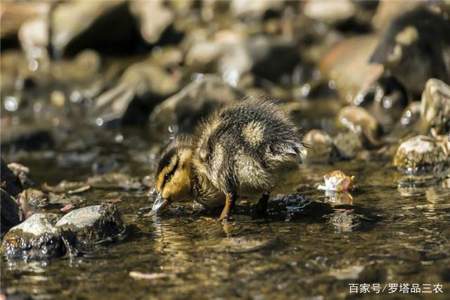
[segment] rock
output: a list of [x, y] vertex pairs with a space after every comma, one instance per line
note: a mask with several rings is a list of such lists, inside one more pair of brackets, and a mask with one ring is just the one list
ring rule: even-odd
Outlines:
[[200, 120], [224, 105], [232, 103], [242, 98], [243, 94], [222, 81], [219, 77], [207, 75], [196, 79], [180, 91], [157, 106], [155, 108], [151, 114], [149, 124], [152, 131], [160, 133], [167, 132], [169, 126], [173, 126], [174, 130], [186, 133], [192, 132], [195, 127]]
[[353, 132], [349, 132], [345, 133], [339, 133], [333, 140], [334, 146], [336, 147], [339, 157], [343, 159], [351, 159], [355, 158], [360, 151], [363, 150], [363, 146], [359, 136]]
[[179, 74], [171, 72], [172, 67], [181, 61], [181, 55], [178, 50], [169, 49], [161, 53], [156, 52], [150, 58], [131, 65], [124, 73], [115, 85], [97, 97], [92, 114], [96, 124], [100, 126], [113, 122], [118, 121], [122, 124], [129, 125], [141, 125], [146, 123], [151, 109], [163, 100], [179, 90], [181, 78]]
[[29, 168], [21, 164], [14, 162], [8, 164], [8, 168], [14, 173], [14, 175], [18, 177], [22, 186], [24, 188], [32, 186], [34, 184], [32, 180], [28, 177], [30, 172]]
[[376, 13], [373, 18], [372, 22], [374, 27], [379, 30], [384, 30], [390, 24], [392, 20], [396, 18], [400, 15], [417, 7], [423, 4], [427, 0], [413, 1], [400, 1], [380, 0]]
[[160, 0], [154, 0], [150, 1], [142, 0], [140, 1], [134, 1], [130, 2], [130, 7], [131, 11], [137, 18], [139, 25], [140, 29], [140, 33], [143, 38], [147, 43], [152, 44], [156, 44], [164, 32], [173, 22], [175, 17], [173, 12], [169, 8], [164, 5], [164, 1]]
[[134, 18], [130, 10], [129, 3], [123, 0], [115, 0], [111, 1], [76, 1], [66, 2], [58, 5], [54, 11], [52, 17], [52, 27], [53, 31], [52, 44], [55, 51], [58, 56], [73, 55], [82, 50], [87, 48], [110, 52], [114, 50], [132, 50], [138, 43], [140, 36], [136, 26]]
[[407, 174], [415, 175], [424, 172], [437, 172], [443, 169], [444, 166], [449, 163], [449, 156], [447, 151], [444, 146], [439, 143], [433, 138], [426, 136], [420, 135], [409, 139], [402, 143], [400, 145], [394, 157], [393, 164], [401, 171]]
[[73, 210], [65, 215], [57, 222], [55, 226], [60, 229], [64, 237], [70, 246], [79, 251], [90, 251], [95, 245], [99, 243], [113, 240], [117, 238], [125, 232], [125, 227], [116, 206], [111, 204], [90, 206]]
[[310, 0], [305, 3], [304, 8], [304, 13], [307, 17], [323, 22], [333, 24], [347, 20], [354, 16], [356, 12], [356, 8], [352, 1], [348, 0], [341, 1], [325, 0]]
[[46, 213], [36, 213], [20, 224], [10, 229], [4, 238], [2, 245], [2, 251], [7, 258], [8, 259], [22, 259], [26, 260], [35, 259], [47, 259], [55, 257], [62, 256], [65, 252], [60, 232], [54, 225], [58, 216], [54, 214]]
[[48, 19], [45, 15], [37, 18], [27, 21], [21, 26], [18, 34], [20, 43], [28, 61], [30, 71], [36, 71], [42, 65], [48, 66], [48, 59], [49, 59], [47, 50], [48, 44], [48, 34], [49, 30]]
[[20, 202], [22, 207], [28, 205], [35, 208], [40, 208], [48, 206], [48, 195], [43, 192], [39, 190], [31, 188], [29, 188], [25, 190], [19, 195], [19, 204]]
[[242, 78], [251, 71], [253, 61], [246, 42], [246, 37], [242, 32], [238, 32], [227, 30], [222, 30], [215, 33], [210, 39], [201, 32], [192, 37], [192, 41], [186, 43], [191, 44], [188, 49], [186, 55], [186, 65], [196, 72], [207, 73], [218, 72], [224, 81], [234, 87], [239, 85]]
[[196, 42], [187, 50], [185, 60], [186, 65], [192, 68], [194, 71], [201, 72], [209, 71], [215, 68], [215, 64], [222, 53], [223, 49], [220, 44], [213, 41], [200, 41]]
[[425, 86], [426, 81], [431, 78], [436, 78], [448, 82], [450, 81], [450, 66], [447, 57], [447, 53], [450, 46], [450, 39], [447, 34], [450, 30], [450, 23], [444, 13], [422, 6], [408, 11], [393, 19], [389, 26], [378, 43], [370, 58], [371, 63], [383, 65], [406, 89], [410, 93], [414, 96], [421, 94]]
[[311, 130], [304, 136], [303, 141], [307, 148], [307, 152], [305, 160], [309, 162], [323, 162], [321, 163], [327, 162], [331, 159], [332, 153], [334, 147], [332, 138], [325, 132], [321, 130], [315, 129]]
[[37, 2], [32, 3], [28, 2], [6, 2], [2, 2], [0, 9], [0, 14], [2, 17], [2, 25], [0, 28], [0, 37], [2, 44], [2, 50], [6, 49], [5, 42], [13, 40], [13, 41], [17, 42], [17, 35], [23, 23], [31, 19], [41, 16], [45, 16], [47, 12], [48, 8], [48, 3], [46, 2], [37, 3]]
[[340, 96], [350, 104], [358, 92], [368, 87], [380, 77], [383, 71], [381, 66], [369, 64], [369, 58], [377, 42], [377, 37], [373, 35], [367, 35], [365, 36], [346, 39], [338, 43], [327, 52], [320, 61], [320, 71], [332, 82]]
[[371, 115], [362, 107], [349, 106], [342, 108], [338, 115], [338, 124], [346, 128], [361, 137], [363, 143], [369, 146], [378, 146], [380, 143], [379, 138], [381, 134], [381, 128], [377, 120]]
[[234, 16], [238, 17], [242, 17], [261, 18], [267, 11], [272, 10], [281, 10], [282, 6], [283, 6], [284, 0], [262, 0], [258, 1], [248, 0], [232, 0], [231, 5], [230, 3], [231, 12]]
[[354, 105], [361, 106], [365, 108], [372, 115], [373, 115], [383, 128], [387, 131], [396, 123], [401, 116], [408, 102], [408, 96], [406, 91], [402, 85], [394, 78], [390, 76], [382, 76], [367, 88], [358, 93], [353, 102]]
[[20, 180], [17, 176], [9, 167], [3, 159], [1, 159], [1, 170], [0, 174], [1, 188], [7, 193], [13, 196], [15, 196], [19, 194], [23, 189], [23, 188], [22, 184]]
[[411, 102], [405, 109], [400, 119], [400, 123], [401, 125], [406, 127], [408, 126], [412, 126], [417, 123], [420, 119], [421, 111], [421, 104], [418, 102]]
[[364, 266], [360, 265], [353, 265], [355, 266], [350, 266], [346, 268], [340, 269], [333, 269], [329, 271], [329, 275], [334, 277], [338, 280], [355, 280], [359, 278], [360, 273], [364, 270]]
[[421, 117], [428, 128], [433, 128], [438, 133], [450, 133], [450, 87], [445, 83], [437, 79], [428, 79], [425, 89], [422, 95], [421, 106]]

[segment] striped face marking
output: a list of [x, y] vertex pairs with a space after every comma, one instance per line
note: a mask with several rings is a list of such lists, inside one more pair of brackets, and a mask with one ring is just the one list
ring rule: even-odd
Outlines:
[[178, 166], [179, 160], [178, 156], [175, 149], [172, 149], [164, 155], [161, 160], [158, 167], [156, 182], [156, 187], [159, 192], [163, 190], [165, 186], [170, 180], [174, 174]]
[[156, 177], [156, 189], [160, 197], [168, 203], [174, 201], [180, 201], [185, 200], [189, 197], [191, 190], [191, 172], [192, 150], [187, 148], [174, 148], [169, 151], [161, 158]]

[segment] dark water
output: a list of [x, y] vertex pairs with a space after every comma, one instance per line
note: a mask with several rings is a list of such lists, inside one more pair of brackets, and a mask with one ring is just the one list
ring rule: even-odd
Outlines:
[[[299, 171], [296, 185], [290, 196], [273, 195], [268, 217], [257, 217], [252, 214], [249, 204], [242, 200], [231, 223], [225, 227], [215, 220], [216, 214], [202, 211], [188, 203], [175, 205], [167, 214], [156, 218], [144, 216], [152, 202], [147, 195], [149, 190], [125, 191], [113, 186], [88, 191], [82, 195], [85, 200], [82, 206], [99, 203], [111, 198], [122, 199], [117, 204], [129, 228], [127, 237], [122, 241], [101, 246], [84, 257], [55, 259], [47, 262], [2, 262], [1, 274], [2, 288], [9, 293], [23, 293], [38, 299], [157, 299], [279, 299], [394, 298], [448, 299], [450, 292], [450, 190], [443, 182], [399, 187], [400, 174], [386, 161], [353, 161], [327, 165], [305, 165]], [[139, 178], [152, 173], [154, 166], [154, 156], [147, 145], [136, 137], [119, 147], [103, 146], [89, 147], [89, 151], [96, 151], [96, 160], [109, 159], [116, 161], [111, 168]], [[29, 166], [35, 181], [55, 183], [61, 180], [83, 180], [92, 175], [91, 162], [61, 165], [61, 153], [52, 152], [47, 155], [14, 154], [12, 158]], [[353, 202], [340, 203], [332, 200], [315, 187], [325, 173], [338, 168], [356, 177], [357, 188], [353, 193]], [[350, 293], [350, 284], [357, 284], [358, 289], [363, 284], [380, 284], [382, 288], [390, 283], [425, 284], [442, 284], [443, 293], [389, 293], [387, 289], [378, 295], [371, 289], [369, 294]], [[158, 274], [152, 279], [140, 279], [129, 276], [132, 271]]]

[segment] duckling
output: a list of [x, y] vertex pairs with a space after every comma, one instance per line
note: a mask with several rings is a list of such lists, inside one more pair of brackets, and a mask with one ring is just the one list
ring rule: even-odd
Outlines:
[[305, 148], [302, 144], [294, 126], [282, 112], [271, 101], [249, 98], [236, 104], [226, 107], [215, 113], [200, 125], [192, 137], [178, 137], [167, 149], [160, 160], [156, 174], [156, 190], [158, 195], [152, 209], [153, 214], [168, 206], [171, 202], [192, 199], [207, 206], [224, 205], [219, 220], [224, 220], [228, 219], [239, 196], [261, 194], [262, 196], [256, 207], [265, 212], [270, 192], [280, 184], [285, 173], [296, 169], [302, 161], [305, 153]]

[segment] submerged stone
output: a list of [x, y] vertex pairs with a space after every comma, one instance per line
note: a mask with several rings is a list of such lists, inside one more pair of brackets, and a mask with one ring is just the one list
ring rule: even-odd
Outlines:
[[47, 259], [64, 255], [65, 251], [59, 230], [54, 225], [58, 217], [56, 214], [46, 213], [38, 213], [34, 214], [22, 223], [12, 228], [5, 236], [2, 245], [2, 251], [7, 259], [22, 259], [26, 260], [33, 259]]
[[124, 233], [125, 229], [121, 216], [115, 205], [106, 204], [100, 205], [90, 206], [73, 210], [64, 216], [57, 222], [55, 226], [60, 229], [64, 237], [70, 246], [77, 250], [84, 251], [89, 251], [98, 243], [114, 240]]
[[400, 145], [395, 155], [393, 164], [401, 171], [407, 174], [416, 174], [422, 172], [433, 172], [440, 171], [449, 161], [449, 156], [444, 146], [439, 143], [433, 138], [426, 136], [420, 135], [409, 139]]

